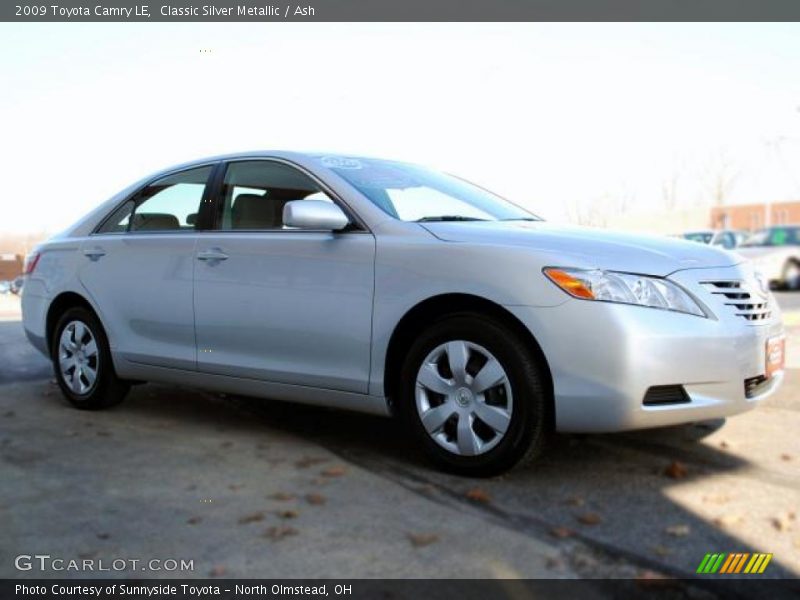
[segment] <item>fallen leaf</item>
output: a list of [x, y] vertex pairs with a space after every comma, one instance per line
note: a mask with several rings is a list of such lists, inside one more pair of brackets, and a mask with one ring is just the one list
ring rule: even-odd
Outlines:
[[243, 488], [245, 486], [242, 484], [231, 484], [228, 486], [231, 491], [237, 491]]
[[719, 444], [721, 448], [725, 449], [729, 448], [729, 444], [728, 442], [723, 440]]
[[677, 524], [670, 526], [666, 527], [665, 532], [670, 535], [676, 537], [682, 537], [686, 536], [690, 533], [690, 529], [689, 525], [683, 524]]
[[106, 533], [100, 533], [96, 534], [96, 537], [101, 540], [106, 540], [110, 538], [110, 534]]
[[792, 460], [792, 456], [790, 454], [786, 453], [782, 453], [780, 457], [782, 461], [790, 461]]
[[603, 519], [596, 513], [586, 513], [581, 515], [577, 516], [577, 520], [581, 523], [587, 525], [596, 525], [600, 523]]
[[297, 518], [299, 515], [298, 511], [289, 509], [289, 510], [278, 511], [278, 516], [285, 519], [290, 519]]
[[263, 536], [268, 538], [274, 541], [280, 540], [286, 537], [293, 536], [298, 534], [298, 530], [290, 526], [283, 525], [279, 526], [271, 527], [264, 532]]
[[465, 493], [466, 498], [474, 502], [482, 503], [483, 504], [487, 504], [491, 502], [491, 496], [484, 489], [480, 488], [472, 488]]
[[577, 496], [572, 496], [565, 501], [565, 505], [566, 504], [570, 506], [579, 507], [584, 506], [585, 502], [584, 498]]
[[215, 566], [210, 570], [209, 575], [211, 577], [221, 577], [225, 575], [226, 573], [226, 567], [222, 566]]
[[439, 536], [435, 534], [429, 533], [418, 533], [416, 534], [408, 534], [408, 538], [411, 543], [413, 547], [424, 547], [435, 543], [439, 541]]
[[563, 568], [563, 562], [557, 558], [551, 557], [547, 557], [545, 564], [546, 568], [553, 570], [557, 570]]
[[327, 461], [329, 459], [318, 457], [304, 457], [299, 460], [295, 462], [295, 466], [302, 469], [310, 467]]
[[674, 461], [664, 469], [664, 475], [671, 478], [676, 479], [684, 478], [688, 474], [688, 470], [686, 466], [682, 463], [678, 461]]
[[193, 525], [198, 524], [202, 521], [202, 518], [198, 516], [194, 516], [192, 517], [191, 517], [187, 520], [187, 524]]
[[565, 527], [553, 527], [549, 532], [551, 536], [561, 539], [572, 537], [576, 533], [572, 529]]
[[668, 547], [661, 545], [657, 545], [652, 547], [652, 551], [660, 557], [664, 557], [669, 556], [672, 552]]
[[264, 513], [260, 511], [261, 512], [256, 512], [239, 518], [238, 523], [241, 525], [257, 522], [263, 521], [265, 517]]
[[635, 578], [637, 585], [643, 586], [654, 586], [671, 585], [674, 583], [665, 575], [652, 570], [646, 569], [638, 573]]
[[296, 497], [294, 494], [282, 492], [277, 492], [271, 496], [272, 499], [280, 501], [290, 501], [295, 499]]
[[344, 475], [346, 471], [345, 467], [337, 465], [326, 469], [320, 473], [325, 477], [338, 477]]
[[770, 520], [772, 527], [776, 530], [780, 532], [784, 531], [789, 527], [785, 520], [779, 517], [772, 517]]
[[736, 525], [743, 521], [743, 517], [740, 515], [730, 514], [732, 515], [722, 515], [712, 520], [714, 524], [719, 527], [728, 527]]
[[310, 493], [305, 496], [307, 502], [312, 505], [323, 505], [326, 503], [326, 499], [323, 495], [316, 493]]

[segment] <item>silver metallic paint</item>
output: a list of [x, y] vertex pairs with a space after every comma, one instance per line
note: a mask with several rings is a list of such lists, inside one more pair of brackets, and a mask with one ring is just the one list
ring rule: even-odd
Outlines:
[[[606, 431], [663, 425], [734, 414], [750, 408], [780, 385], [780, 374], [758, 398], [744, 399], [743, 379], [763, 372], [765, 339], [784, 331], [776, 303], [771, 319], [754, 324], [735, 316], [698, 285], [705, 278], [750, 279], [753, 269], [732, 253], [687, 241], [622, 234], [536, 222], [408, 223], [391, 218], [320, 161], [319, 155], [288, 152], [252, 152], [194, 161], [157, 173], [127, 188], [37, 249], [43, 255], [23, 291], [24, 327], [36, 347], [47, 354], [45, 323], [50, 303], [64, 292], [78, 293], [95, 309], [108, 334], [115, 367], [122, 377], [189, 384], [218, 390], [388, 414], [384, 380], [388, 344], [399, 320], [419, 303], [443, 294], [469, 294], [502, 306], [528, 328], [544, 352], [553, 378], [557, 428], [567, 431]], [[188, 232], [176, 234], [92, 234], [104, 217], [143, 184], [176, 170], [223, 161], [255, 158], [285, 161], [309, 173], [364, 225], [366, 232]], [[714, 315], [709, 319], [648, 308], [572, 299], [541, 274], [546, 266], [606, 269], [668, 277], [695, 295]], [[684, 383], [693, 401], [689, 406], [643, 407], [640, 400], [648, 386]], [[226, 260], [197, 260], [207, 251], [224, 252]], [[100, 246], [106, 254], [95, 261], [82, 253]]]

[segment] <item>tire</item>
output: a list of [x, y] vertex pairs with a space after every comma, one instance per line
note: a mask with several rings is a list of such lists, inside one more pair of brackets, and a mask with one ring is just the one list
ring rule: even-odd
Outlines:
[[800, 290], [800, 264], [790, 260], [785, 266], [783, 272], [783, 281], [785, 289], [792, 291], [796, 291]]
[[[94, 313], [82, 307], [76, 307], [68, 310], [60, 317], [56, 325], [51, 343], [51, 356], [56, 380], [64, 396], [76, 409], [95, 410], [111, 407], [121, 402], [129, 391], [129, 384], [117, 378], [111, 358], [108, 341], [102, 326]], [[66, 368], [62, 370], [62, 360]]]
[[[476, 313], [458, 313], [439, 320], [422, 333], [412, 345], [402, 367], [398, 411], [430, 460], [445, 470], [466, 476], [485, 477], [496, 475], [534, 459], [544, 447], [548, 431], [549, 403], [539, 365], [530, 350], [517, 334], [498, 321]], [[493, 422], [493, 427], [481, 418], [484, 414]], [[456, 369], [452, 368], [451, 354], [456, 357]], [[500, 381], [495, 385], [483, 388], [493, 381]], [[493, 367], [483, 372], [487, 365]]]

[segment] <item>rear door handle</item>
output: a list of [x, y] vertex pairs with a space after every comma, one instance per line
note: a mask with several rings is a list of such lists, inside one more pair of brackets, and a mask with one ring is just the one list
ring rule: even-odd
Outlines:
[[197, 253], [197, 259], [203, 261], [215, 262], [220, 261], [226, 260], [230, 257], [218, 248], [212, 248], [207, 250], [201, 251]]
[[83, 254], [91, 260], [96, 261], [103, 257], [106, 253], [104, 249], [98, 246], [93, 247], [95, 248], [88, 248], [83, 250]]

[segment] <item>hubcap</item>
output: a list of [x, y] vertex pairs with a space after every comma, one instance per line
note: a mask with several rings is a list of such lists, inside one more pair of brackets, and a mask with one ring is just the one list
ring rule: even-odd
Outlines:
[[89, 327], [81, 321], [71, 321], [63, 330], [59, 339], [59, 366], [62, 379], [72, 392], [78, 395], [87, 395], [95, 386], [99, 364], [99, 355], [96, 341]]
[[471, 456], [482, 454], [494, 448], [503, 438], [510, 423], [512, 411], [512, 391], [505, 369], [490, 352], [478, 344], [461, 340], [455, 340], [437, 346], [424, 360], [418, 372], [416, 383], [416, 407], [423, 426], [428, 433], [440, 446], [456, 455]]

